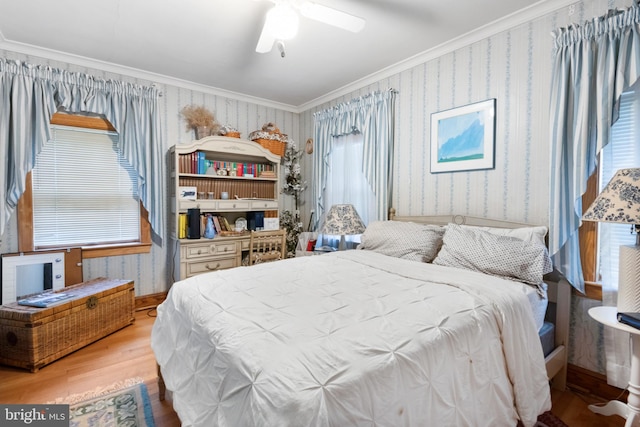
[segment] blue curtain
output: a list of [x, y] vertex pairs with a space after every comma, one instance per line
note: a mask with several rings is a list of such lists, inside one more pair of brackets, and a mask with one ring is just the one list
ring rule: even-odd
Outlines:
[[88, 75], [15, 61], [0, 58], [0, 153], [3, 157], [0, 161], [0, 198], [3, 203], [0, 209], [0, 237], [4, 232], [6, 225], [25, 189], [26, 174], [33, 168], [36, 156], [41, 150], [44, 143], [50, 139], [50, 119], [59, 108], [71, 113], [84, 112], [102, 114], [119, 133], [119, 144], [125, 158], [139, 174], [139, 193], [143, 204], [149, 213], [149, 220], [153, 230], [161, 239], [164, 234], [164, 168], [159, 116], [157, 102], [160, 93], [154, 88], [110, 80], [101, 80]]
[[329, 160], [334, 138], [356, 132], [361, 132], [363, 136], [363, 164], [359, 166], [373, 189], [376, 199], [376, 217], [369, 220], [382, 220], [387, 218], [391, 200], [392, 172], [394, 145], [394, 123], [396, 90], [389, 89], [383, 92], [375, 92], [325, 110], [314, 113], [314, 136], [315, 142], [314, 157], [313, 194], [317, 223], [330, 207], [325, 205], [324, 194], [329, 166]]
[[637, 81], [640, 76], [640, 40], [639, 31], [640, 9], [635, 5], [623, 11], [610, 11], [606, 16], [598, 17], [579, 25], [559, 29], [554, 32], [555, 54], [552, 77], [550, 110], [551, 124], [551, 165], [550, 230], [549, 245], [555, 266], [575, 288], [584, 292], [584, 280], [581, 269], [578, 230], [581, 223], [582, 209], [581, 197], [586, 190], [587, 179], [595, 171], [597, 154], [609, 141], [610, 128], [617, 118], [618, 105], [621, 94]]

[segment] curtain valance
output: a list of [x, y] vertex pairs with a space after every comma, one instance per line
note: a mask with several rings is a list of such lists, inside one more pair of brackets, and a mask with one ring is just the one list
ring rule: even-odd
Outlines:
[[557, 269], [564, 274], [573, 286], [583, 291], [584, 285], [580, 260], [578, 229], [581, 222], [582, 207], [581, 198], [585, 191], [588, 178], [595, 170], [597, 155], [609, 141], [611, 127], [617, 118], [620, 95], [640, 78], [640, 10], [636, 4], [626, 10], [617, 10], [579, 25], [561, 28], [554, 32], [555, 54], [552, 78], [550, 114], [551, 120], [551, 153], [550, 250]]
[[318, 112], [314, 113], [314, 133], [316, 148], [314, 152], [314, 197], [317, 213], [317, 218], [321, 218], [327, 208], [324, 204], [323, 195], [325, 190], [327, 174], [329, 168], [328, 161], [334, 137], [349, 134], [355, 131], [363, 133], [363, 159], [362, 170], [367, 180], [372, 187], [376, 197], [377, 210], [375, 219], [386, 219], [391, 197], [391, 178], [393, 158], [395, 99], [397, 92], [394, 88], [383, 91], [377, 91], [369, 94]]
[[33, 168], [36, 156], [41, 150], [44, 143], [50, 139], [50, 119], [59, 109], [74, 113], [83, 112], [103, 115], [120, 134], [119, 145], [125, 158], [139, 174], [139, 192], [142, 203], [149, 212], [149, 220], [155, 233], [162, 239], [164, 231], [164, 173], [162, 149], [162, 138], [157, 103], [159, 93], [157, 89], [120, 81], [99, 79], [88, 74], [57, 69], [47, 66], [0, 58], [0, 149], [3, 159], [0, 163], [3, 181], [0, 190], [0, 198], [3, 202], [0, 212], [0, 236], [24, 191], [26, 174]]

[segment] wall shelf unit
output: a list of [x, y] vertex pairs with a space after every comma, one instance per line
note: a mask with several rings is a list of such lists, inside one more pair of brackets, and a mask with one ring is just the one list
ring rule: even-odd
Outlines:
[[[181, 280], [196, 274], [239, 266], [242, 262], [242, 252], [248, 250], [249, 233], [227, 236], [216, 235], [212, 240], [205, 237], [186, 239], [184, 221], [189, 209], [199, 209], [202, 216], [209, 214], [224, 217], [232, 224], [239, 217], [244, 217], [251, 212], [264, 212], [265, 217], [279, 218], [280, 158], [253, 141], [219, 136], [211, 136], [185, 144], [177, 144], [170, 149], [171, 209], [171, 227], [170, 236], [173, 241], [175, 269], [174, 280]], [[227, 195], [227, 199], [222, 198], [223, 193]]]

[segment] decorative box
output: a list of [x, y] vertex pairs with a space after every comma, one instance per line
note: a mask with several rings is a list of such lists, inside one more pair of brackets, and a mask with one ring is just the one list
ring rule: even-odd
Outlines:
[[70, 293], [72, 297], [59, 304], [44, 308], [20, 305], [16, 302], [0, 306], [0, 363], [23, 368], [35, 372], [42, 367], [70, 353], [133, 323], [135, 319], [134, 282], [127, 280], [112, 280], [104, 278], [97, 279], [66, 287], [56, 292]]

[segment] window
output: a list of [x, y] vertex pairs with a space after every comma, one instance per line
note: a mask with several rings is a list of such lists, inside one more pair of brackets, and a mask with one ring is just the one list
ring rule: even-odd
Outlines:
[[[626, 92], [621, 96], [619, 119], [612, 127], [611, 142], [602, 151], [602, 160], [600, 186], [600, 191], [606, 186], [617, 171], [623, 168], [632, 168], [640, 166], [640, 148], [638, 144], [638, 128], [640, 124], [637, 118], [640, 111], [638, 93]], [[619, 252], [618, 248], [622, 245], [634, 245], [636, 236], [631, 234], [631, 225], [611, 223], [598, 223], [599, 245], [598, 269], [603, 279], [617, 287], [618, 279]]]
[[[587, 209], [596, 196], [604, 189], [617, 170], [640, 166], [640, 147], [637, 142], [640, 135], [640, 122], [637, 118], [640, 113], [640, 92], [629, 91], [621, 95], [619, 117], [611, 129], [611, 141], [600, 153], [599, 167], [589, 181], [587, 191], [583, 199], [583, 210]], [[617, 249], [620, 245], [635, 244], [635, 236], [630, 233], [630, 227], [624, 224], [583, 222], [580, 232], [581, 250], [581, 255], [583, 262], [583, 270], [587, 291], [587, 296], [597, 299], [601, 299], [601, 288], [600, 283], [603, 277], [610, 283], [618, 283], [618, 263], [619, 253]]]
[[[362, 170], [364, 144], [362, 134], [349, 134], [334, 139], [329, 158], [329, 166], [325, 191], [325, 203], [327, 212], [332, 205], [348, 203], [353, 205], [366, 226], [371, 218], [375, 218], [375, 195]], [[347, 242], [359, 243], [359, 236], [344, 236]]]
[[[146, 219], [146, 213], [139, 203], [137, 174], [116, 150], [118, 135], [114, 130], [87, 128], [97, 120], [109, 124], [101, 119], [82, 117], [72, 119], [81, 121], [74, 126], [52, 125], [52, 140], [47, 142], [36, 159], [36, 163], [27, 183], [28, 190], [23, 197], [19, 206], [20, 250], [24, 251], [82, 246], [84, 258], [146, 252], [150, 250], [150, 228]], [[29, 233], [23, 231], [23, 222], [28, 224]]]

